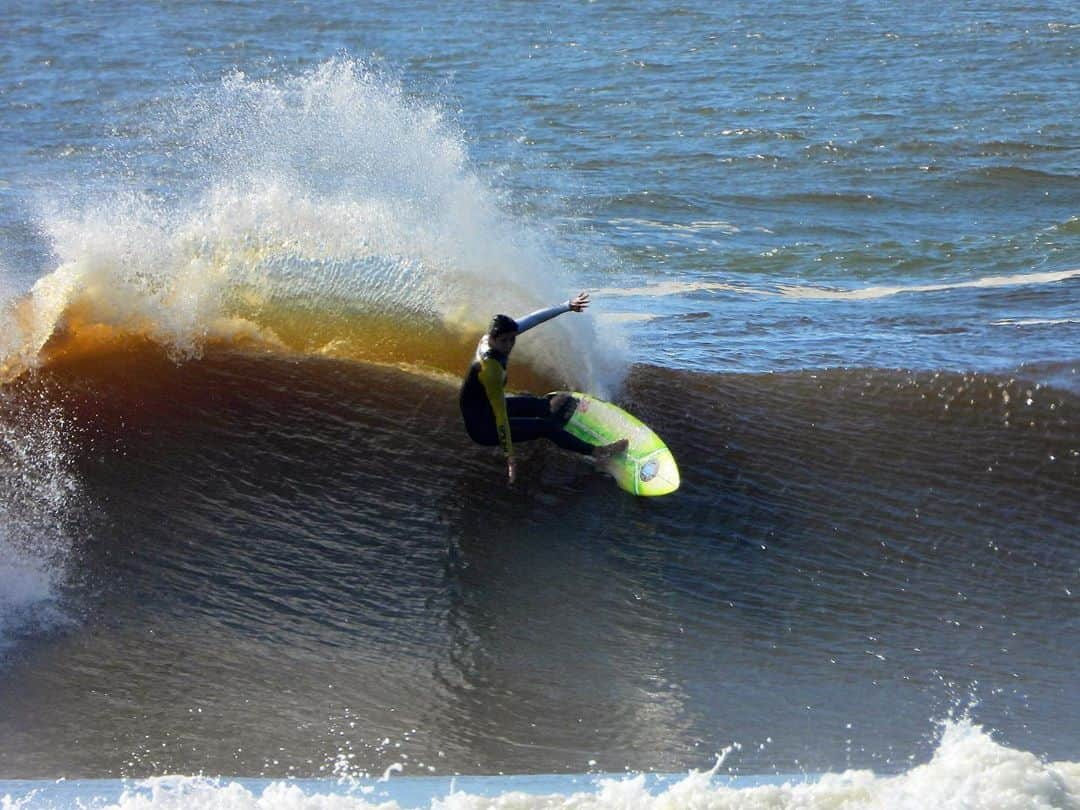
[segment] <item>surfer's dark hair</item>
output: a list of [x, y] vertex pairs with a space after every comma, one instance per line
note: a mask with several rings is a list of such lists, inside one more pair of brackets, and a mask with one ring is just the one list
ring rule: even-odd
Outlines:
[[498, 314], [493, 317], [488, 333], [488, 336], [493, 339], [503, 334], [518, 331], [518, 323], [512, 318], [504, 314]]

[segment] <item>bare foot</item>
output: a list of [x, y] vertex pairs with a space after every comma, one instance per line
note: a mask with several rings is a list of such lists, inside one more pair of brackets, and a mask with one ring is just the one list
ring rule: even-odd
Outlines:
[[615, 457], [623, 454], [627, 451], [629, 442], [628, 439], [624, 438], [615, 442], [605, 445], [595, 447], [593, 451], [593, 456], [598, 462], [603, 463], [609, 461]]

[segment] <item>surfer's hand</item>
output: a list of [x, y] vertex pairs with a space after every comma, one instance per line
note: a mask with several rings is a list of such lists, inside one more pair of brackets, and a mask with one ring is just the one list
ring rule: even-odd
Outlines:
[[514, 484], [516, 480], [516, 462], [513, 456], [507, 456], [507, 462], [508, 484]]
[[570, 300], [569, 305], [571, 310], [575, 312], [581, 312], [586, 309], [590, 302], [590, 296], [588, 292], [583, 291], [574, 298]]

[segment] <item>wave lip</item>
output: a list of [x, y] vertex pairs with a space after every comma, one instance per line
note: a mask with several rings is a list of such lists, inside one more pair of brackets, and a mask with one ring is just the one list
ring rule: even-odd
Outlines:
[[[470, 165], [464, 139], [438, 106], [410, 100], [400, 86], [353, 60], [336, 58], [299, 75], [259, 81], [236, 74], [161, 113], [159, 140], [190, 144], [189, 185], [168, 201], [120, 190], [74, 199], [42, 214], [41, 227], [59, 261], [24, 297], [10, 304], [0, 332], [0, 381], [65, 357], [92, 355], [111, 345], [148, 342], [162, 346], [177, 359], [197, 357], [209, 344], [427, 366], [457, 374], [467, 362], [477, 337], [496, 310], [519, 315], [566, 299], [580, 288], [539, 229], [506, 213], [500, 195]], [[599, 342], [591, 318], [564, 318], [527, 340], [518, 352], [564, 383], [610, 391], [625, 371], [617, 334]]]

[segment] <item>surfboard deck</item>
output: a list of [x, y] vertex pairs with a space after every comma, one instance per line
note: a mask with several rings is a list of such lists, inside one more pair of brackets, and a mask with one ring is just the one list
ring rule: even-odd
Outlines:
[[613, 404], [580, 392], [553, 392], [569, 394], [577, 403], [565, 427], [566, 431], [591, 445], [603, 445], [626, 438], [630, 441], [627, 452], [612, 459], [604, 466], [613, 476], [621, 489], [638, 496], [659, 496], [674, 492], [680, 485], [680, 474], [673, 455], [657, 434], [637, 418]]

